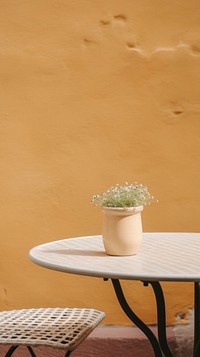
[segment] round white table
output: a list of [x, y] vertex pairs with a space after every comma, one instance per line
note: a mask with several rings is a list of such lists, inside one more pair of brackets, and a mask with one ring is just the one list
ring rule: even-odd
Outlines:
[[[195, 318], [194, 341], [194, 352], [193, 356], [200, 357], [200, 289], [199, 285], [200, 279], [200, 233], [144, 233], [141, 248], [138, 254], [133, 256], [119, 257], [106, 255], [103, 245], [101, 236], [92, 236], [72, 238], [46, 243], [33, 248], [29, 254], [31, 260], [35, 263], [43, 267], [68, 273], [104, 278], [104, 280], [111, 279], [118, 300], [122, 308], [131, 321], [135, 323], [145, 334], [149, 340], [153, 348], [156, 357], [162, 357], [163, 354], [167, 357], [173, 356], [167, 343], [166, 332], [166, 324], [164, 296], [160, 282], [165, 281], [190, 282], [194, 282], [194, 300]], [[146, 285], [151, 284], [155, 294], [157, 305], [158, 335], [158, 340], [146, 324], [138, 318], [128, 304], [123, 293], [120, 282], [121, 279], [132, 280], [140, 280]]]

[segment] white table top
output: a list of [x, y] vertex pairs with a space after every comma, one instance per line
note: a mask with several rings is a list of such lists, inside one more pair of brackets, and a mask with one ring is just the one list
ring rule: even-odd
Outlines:
[[64, 272], [89, 276], [120, 279], [154, 281], [200, 281], [200, 233], [143, 233], [142, 245], [138, 254], [133, 256], [123, 257], [109, 256], [105, 254], [101, 236], [94, 236], [71, 238], [65, 239], [43, 244], [35, 247], [29, 253], [30, 258], [34, 263], [47, 268]]

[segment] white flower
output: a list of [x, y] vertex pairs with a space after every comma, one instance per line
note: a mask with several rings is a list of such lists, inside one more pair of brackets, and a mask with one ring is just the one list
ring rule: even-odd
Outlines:
[[142, 184], [138, 184], [136, 181], [135, 184], [131, 184], [129, 185], [127, 181], [124, 186], [117, 184], [99, 195], [94, 195], [92, 199], [92, 203], [95, 205], [111, 207], [130, 207], [143, 206], [150, 203], [151, 202], [155, 201], [153, 196], [148, 192], [148, 188]]

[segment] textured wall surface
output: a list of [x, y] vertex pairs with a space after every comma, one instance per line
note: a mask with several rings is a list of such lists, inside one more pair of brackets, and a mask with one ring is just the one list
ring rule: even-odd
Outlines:
[[[128, 324], [116, 301], [110, 284], [98, 279], [66, 275], [37, 267], [28, 260], [28, 251], [32, 246], [52, 240], [101, 233], [101, 211], [90, 204], [91, 196], [116, 183], [139, 181], [146, 184], [151, 192], [159, 199], [159, 203], [145, 208], [143, 215], [144, 231], [199, 231], [199, 186], [200, 174], [199, 165], [200, 143], [199, 137], [200, 121], [200, 27], [199, 15], [200, 5], [197, 1], [180, 0], [116, 0], [81, 0], [77, 1], [59, 0], [0, 0], [0, 9], [0, 203], [1, 222], [0, 247], [0, 309], [39, 306], [92, 306], [104, 310], [107, 316], [106, 323]], [[168, 323], [175, 322], [175, 316], [181, 312], [183, 317], [193, 304], [192, 284], [170, 284], [164, 283], [168, 312]], [[143, 288], [141, 283], [124, 282], [130, 303], [136, 305], [136, 311], [150, 323], [155, 323], [154, 298], [150, 288]]]

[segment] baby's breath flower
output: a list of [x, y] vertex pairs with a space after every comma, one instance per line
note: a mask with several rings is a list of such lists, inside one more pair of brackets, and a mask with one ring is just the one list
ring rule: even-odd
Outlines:
[[125, 182], [125, 185], [121, 185], [117, 184], [111, 187], [106, 191], [100, 194], [92, 196], [92, 204], [107, 207], [130, 207], [143, 206], [151, 202], [156, 201], [152, 195], [148, 191], [147, 187], [137, 183], [133, 184], [128, 184], [128, 182]]

